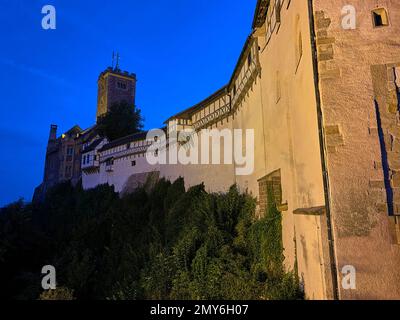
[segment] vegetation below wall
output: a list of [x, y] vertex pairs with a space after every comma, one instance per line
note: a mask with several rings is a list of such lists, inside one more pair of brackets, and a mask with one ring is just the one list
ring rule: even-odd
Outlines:
[[[284, 271], [280, 213], [271, 205], [264, 219], [253, 221], [255, 201], [248, 196], [240, 194], [234, 185], [227, 194], [208, 194], [201, 185], [192, 188], [185, 192], [183, 179], [179, 179], [173, 183], [161, 179], [152, 189], [146, 186], [120, 199], [110, 186], [103, 186], [87, 191], [62, 183], [48, 194], [45, 203], [38, 205], [24, 205], [21, 201], [3, 209], [0, 215], [0, 267], [3, 271], [0, 275], [0, 297], [26, 299], [115, 299], [298, 299], [303, 297], [296, 276]], [[55, 265], [59, 290], [44, 292], [41, 288], [41, 268], [45, 265]]]

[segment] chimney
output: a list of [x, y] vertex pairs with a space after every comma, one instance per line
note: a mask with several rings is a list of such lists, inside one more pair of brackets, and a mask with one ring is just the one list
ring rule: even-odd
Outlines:
[[57, 127], [58, 129], [57, 125], [54, 125], [54, 124], [50, 126], [49, 142], [50, 141], [55, 141], [57, 137]]

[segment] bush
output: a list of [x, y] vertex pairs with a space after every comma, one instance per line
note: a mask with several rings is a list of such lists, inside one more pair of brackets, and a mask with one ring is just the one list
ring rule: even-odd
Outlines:
[[[1, 276], [5, 284], [0, 290], [1, 297], [16, 297], [34, 300], [40, 293], [40, 268], [46, 264], [55, 265], [57, 272], [57, 281], [62, 287], [54, 291], [42, 293], [41, 299], [65, 298], [90, 299], [298, 299], [303, 298], [296, 275], [284, 271], [281, 226], [281, 215], [271, 200], [265, 218], [256, 221], [254, 217], [255, 201], [247, 195], [240, 194], [236, 186], [232, 186], [227, 194], [208, 194], [202, 184], [185, 191], [183, 178], [171, 183], [162, 179], [152, 189], [142, 188], [120, 198], [110, 186], [100, 186], [92, 190], [85, 191], [80, 187], [73, 188], [69, 183], [59, 185], [50, 192], [43, 204], [32, 206], [20, 203], [3, 210], [0, 221], [0, 255], [6, 271]], [[25, 273], [38, 276], [22, 277]], [[25, 252], [26, 256], [20, 256], [19, 252]]]
[[42, 293], [39, 298], [39, 300], [74, 300], [73, 294], [73, 290], [66, 288], [61, 287], [54, 290], [47, 290]]

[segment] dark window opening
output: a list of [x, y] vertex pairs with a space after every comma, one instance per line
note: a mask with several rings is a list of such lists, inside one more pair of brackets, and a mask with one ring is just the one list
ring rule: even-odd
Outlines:
[[126, 90], [127, 88], [127, 84], [122, 82], [117, 82], [117, 86], [119, 89]]
[[132, 166], [136, 166], [136, 161], [134, 161], [136, 160], [132, 161]]
[[374, 27], [380, 27], [387, 26], [389, 25], [389, 21], [388, 16], [386, 9], [382, 8], [380, 8], [372, 11], [372, 12]]

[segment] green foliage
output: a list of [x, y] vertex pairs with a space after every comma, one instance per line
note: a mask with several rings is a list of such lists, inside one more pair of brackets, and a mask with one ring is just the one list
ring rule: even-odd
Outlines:
[[64, 287], [60, 287], [54, 290], [47, 290], [45, 291], [40, 295], [39, 300], [75, 300], [74, 296], [73, 295], [73, 290]]
[[[70, 288], [72, 297], [81, 299], [302, 299], [297, 278], [293, 273], [286, 272], [283, 266], [283, 253], [281, 227], [281, 215], [271, 200], [265, 218], [254, 221], [255, 200], [239, 192], [235, 185], [225, 194], [208, 194], [202, 184], [185, 191], [183, 178], [171, 183], [162, 179], [150, 189], [145, 187], [138, 189], [133, 193], [120, 198], [111, 187], [105, 185], [84, 192], [81, 187], [74, 188], [69, 184], [61, 184], [49, 192], [44, 204], [32, 206], [20, 202], [2, 210], [0, 222], [0, 263], [4, 264], [6, 272], [0, 275], [3, 286], [0, 290], [1, 297], [15, 297], [23, 299], [36, 299], [40, 294], [40, 268], [46, 264], [55, 265], [57, 272], [57, 283], [64, 288]], [[41, 298], [52, 298], [46, 292]], [[18, 256], [23, 251], [27, 256]]]
[[136, 133], [141, 131], [143, 127], [143, 119], [141, 115], [141, 110], [137, 107], [124, 101], [118, 103], [112, 104], [109, 111], [98, 120], [97, 127], [98, 132], [101, 136], [106, 137], [110, 141], [132, 134]]

